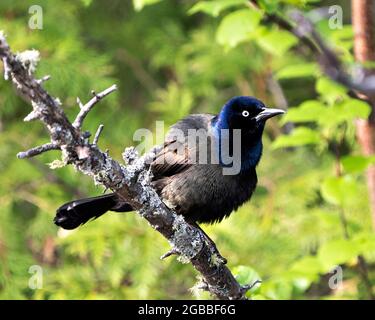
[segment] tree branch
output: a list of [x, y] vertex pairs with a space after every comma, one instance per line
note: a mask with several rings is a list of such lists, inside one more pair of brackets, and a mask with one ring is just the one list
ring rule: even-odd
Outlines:
[[118, 89], [116, 85], [112, 85], [112, 86], [106, 89], [98, 94], [96, 94], [93, 90], [92, 93], [94, 97], [88, 102], [84, 105], [83, 106], [79, 98], [77, 98], [77, 103], [78, 103], [80, 107], [80, 111], [77, 116], [73, 123], [73, 126], [78, 129], [80, 129], [84, 120], [87, 115], [91, 110], [100, 100], [108, 95], [114, 91]]
[[[42, 86], [42, 82], [35, 79], [32, 74], [37, 62], [31, 61], [25, 62], [25, 58], [11, 52], [4, 35], [0, 32], [0, 58], [5, 64], [5, 70], [19, 93], [30, 101], [33, 108], [31, 119], [40, 119], [44, 124], [51, 138], [51, 143], [40, 147], [34, 148], [25, 153], [29, 155], [46, 151], [55, 147], [61, 148], [63, 163], [71, 164], [77, 169], [92, 178], [94, 182], [114, 191], [135, 209], [147, 220], [152, 227], [163, 235], [172, 246], [172, 250], [178, 252], [182, 259], [189, 261], [202, 276], [202, 281], [208, 291], [220, 299], [244, 299], [248, 287], [242, 287], [217, 255], [217, 251], [200, 230], [186, 223], [182, 216], [177, 215], [164, 204], [150, 184], [151, 174], [149, 168], [150, 161], [158, 151], [158, 146], [140, 158], [133, 147], [127, 148], [123, 154], [126, 166], [121, 165], [106, 153], [98, 149], [96, 143], [90, 144], [85, 133], [80, 131], [85, 117], [95, 104], [101, 99], [115, 90], [117, 86], [113, 86], [94, 96], [90, 101], [83, 106], [73, 124], [67, 118], [60, 106], [58, 99], [52, 97]], [[33, 65], [33, 70], [27, 66]], [[97, 142], [98, 134], [95, 140]]]
[[[265, 23], [269, 22], [275, 24], [281, 29], [288, 31], [298, 38], [313, 54], [317, 56], [317, 60], [323, 72], [334, 81], [339, 83], [348, 88], [348, 94], [357, 99], [367, 101], [363, 96], [368, 97], [375, 97], [375, 75], [368, 75], [363, 67], [358, 66], [355, 71], [351, 74], [346, 70], [338, 55], [327, 45], [316, 30], [312, 22], [298, 10], [293, 10], [289, 15], [291, 22], [276, 13], [265, 13]], [[258, 9], [260, 8], [257, 0], [249, 0], [250, 5]]]
[[93, 144], [96, 145], [97, 145], [98, 141], [104, 127], [104, 125], [102, 124], [100, 124], [97, 130], [93, 140]]
[[21, 159], [33, 157], [42, 153], [52, 150], [60, 150], [60, 147], [52, 143], [47, 143], [40, 146], [35, 147], [24, 152], [19, 152], [17, 155], [18, 158]]

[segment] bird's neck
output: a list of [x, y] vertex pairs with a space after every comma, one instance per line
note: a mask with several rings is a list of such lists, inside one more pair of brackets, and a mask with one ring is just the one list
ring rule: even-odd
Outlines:
[[[213, 119], [212, 124], [213, 131], [218, 143], [218, 151], [219, 161], [222, 166], [230, 166], [223, 163], [223, 155], [224, 151], [222, 149], [224, 145], [230, 150], [226, 150], [226, 154], [232, 156], [235, 149], [233, 145], [235, 143], [240, 142], [240, 150], [241, 168], [241, 172], [245, 172], [256, 167], [260, 160], [262, 153], [263, 148], [262, 139], [261, 139], [263, 130], [261, 128], [258, 132], [250, 133], [245, 130], [241, 130], [240, 135], [240, 141], [236, 141], [238, 138], [234, 132], [234, 130], [229, 128], [229, 124], [218, 116]], [[228, 140], [228, 143], [223, 143], [224, 138]], [[236, 161], [236, 157], [234, 157], [234, 161]]]
[[257, 143], [253, 145], [242, 151], [243, 153], [241, 166], [241, 170], [246, 171], [252, 168], [255, 168], [261, 159], [263, 147], [262, 141], [260, 138]]

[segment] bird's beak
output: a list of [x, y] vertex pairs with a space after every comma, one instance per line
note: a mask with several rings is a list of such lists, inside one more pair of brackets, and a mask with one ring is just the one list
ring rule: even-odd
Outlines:
[[264, 121], [277, 115], [284, 114], [285, 112], [284, 110], [280, 109], [270, 108], [266, 108], [255, 117], [255, 119], [257, 122], [260, 121]]

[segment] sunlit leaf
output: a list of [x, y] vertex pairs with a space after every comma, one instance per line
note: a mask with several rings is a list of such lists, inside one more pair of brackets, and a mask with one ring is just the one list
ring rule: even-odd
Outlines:
[[321, 187], [321, 190], [323, 198], [330, 203], [337, 205], [343, 206], [351, 201], [356, 199], [360, 193], [358, 186], [358, 184], [355, 180], [350, 177], [346, 176], [347, 177], [329, 177], [324, 180]]
[[[235, 276], [238, 282], [242, 285], [251, 285], [253, 284], [257, 281], [261, 281], [261, 279], [259, 275], [253, 268], [246, 266], [238, 266], [233, 269], [233, 273]], [[249, 291], [253, 292], [257, 290], [261, 284], [257, 284]]]
[[316, 279], [318, 275], [322, 272], [322, 267], [321, 263], [317, 257], [315, 256], [306, 256], [294, 263], [290, 270], [292, 272], [298, 273], [311, 279]]
[[345, 99], [344, 101], [335, 103], [328, 108], [326, 108], [326, 111], [321, 113], [322, 114], [317, 115], [317, 121], [323, 126], [334, 126], [344, 122], [351, 122], [356, 119], [366, 119], [369, 115], [371, 111], [369, 105], [364, 102], [354, 99]]
[[288, 32], [280, 30], [273, 30], [262, 36], [257, 39], [258, 44], [265, 50], [274, 55], [281, 56], [286, 52], [299, 41]]
[[352, 241], [354, 241], [361, 251], [360, 253], [363, 254], [367, 254], [372, 256], [373, 258], [375, 255], [375, 233], [371, 232], [362, 232], [354, 235]]
[[336, 239], [338, 240], [333, 240], [322, 245], [318, 253], [318, 257], [325, 271], [328, 272], [334, 267], [343, 264], [348, 263], [355, 259], [361, 252], [361, 246], [354, 241], [342, 239]]
[[287, 147], [293, 147], [314, 144], [318, 144], [321, 139], [319, 133], [313, 130], [306, 127], [300, 127], [293, 130], [292, 134], [279, 136], [272, 145], [274, 149], [278, 148]]
[[371, 110], [368, 104], [359, 100], [351, 99], [345, 99], [344, 101], [335, 103], [329, 106], [318, 100], [309, 100], [302, 103], [299, 107], [291, 108], [289, 109], [287, 114], [282, 118], [282, 123], [291, 122], [301, 123], [306, 122], [314, 122], [324, 127], [332, 127], [344, 122], [350, 122], [359, 118], [365, 119], [368, 117]]
[[325, 77], [319, 78], [316, 84], [316, 89], [318, 93], [319, 93], [324, 100], [332, 104], [333, 103], [338, 99], [344, 97], [342, 96], [346, 96], [346, 93], [347, 89], [341, 85]]
[[343, 102], [342, 109], [341, 113], [339, 114], [343, 119], [348, 120], [359, 118], [363, 119], [367, 119], [369, 116], [371, 112], [371, 108], [366, 102], [358, 100], [359, 99], [348, 99]]
[[279, 1], [277, 0], [259, 0], [258, 3], [260, 7], [260, 8], [264, 9], [267, 13], [271, 13], [275, 12], [278, 7], [279, 3]]
[[145, 6], [157, 3], [158, 2], [163, 1], [161, 0], [133, 0], [133, 5], [135, 10], [137, 11], [141, 11]]
[[203, 12], [210, 15], [214, 17], [217, 17], [223, 10], [236, 6], [246, 4], [247, 0], [216, 0], [214, 1], [201, 1], [195, 4], [188, 12], [190, 14], [194, 14], [198, 12]]
[[93, 0], [81, 0], [85, 7], [89, 7], [91, 5], [92, 1]]
[[276, 72], [276, 77], [279, 79], [290, 79], [295, 78], [312, 77], [316, 76], [318, 72], [318, 68], [316, 64], [314, 63], [305, 63], [303, 64], [287, 65], [281, 69]]
[[282, 117], [282, 123], [291, 122], [301, 123], [306, 122], [316, 122], [319, 118], [323, 116], [327, 109], [325, 105], [319, 101], [315, 100], [309, 100], [304, 102], [298, 107], [293, 108], [289, 108], [287, 113]]
[[343, 166], [345, 171], [349, 173], [355, 173], [362, 172], [367, 169], [368, 166], [375, 163], [375, 158], [374, 156], [370, 157], [357, 155], [358, 156], [347, 156], [342, 158], [341, 162]]
[[302, 6], [302, 7], [309, 3], [315, 3], [321, 1], [319, 0], [258, 0], [257, 2], [259, 6], [263, 9], [268, 13], [272, 13], [276, 11], [280, 8], [280, 5], [285, 4], [297, 6]]
[[240, 43], [245, 41], [250, 38], [252, 34], [255, 30], [259, 23], [261, 18], [261, 14], [259, 11], [246, 9], [242, 9], [229, 14], [223, 18], [218, 28], [216, 35], [216, 39], [219, 44], [230, 47], [234, 47]]

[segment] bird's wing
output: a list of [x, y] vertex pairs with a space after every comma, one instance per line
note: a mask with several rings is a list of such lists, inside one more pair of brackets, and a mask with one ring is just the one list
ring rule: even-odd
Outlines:
[[210, 122], [214, 116], [209, 114], [200, 114], [196, 115], [191, 115], [179, 121], [173, 125], [167, 134], [166, 141], [162, 150], [159, 152], [151, 165], [151, 169], [154, 176], [154, 180], [175, 175], [185, 170], [193, 165], [192, 159], [196, 159], [196, 155], [197, 149], [195, 145], [188, 144], [188, 134], [189, 129], [197, 130], [202, 129], [207, 131], [209, 128]]
[[176, 140], [171, 141], [165, 142], [163, 149], [157, 154], [155, 159], [151, 165], [151, 169], [154, 176], [154, 180], [158, 179], [162, 177], [167, 177], [172, 176], [186, 169], [192, 165], [189, 161], [189, 153], [193, 150], [189, 150], [184, 142], [180, 142]]

